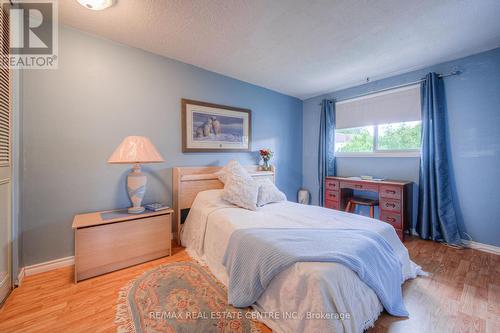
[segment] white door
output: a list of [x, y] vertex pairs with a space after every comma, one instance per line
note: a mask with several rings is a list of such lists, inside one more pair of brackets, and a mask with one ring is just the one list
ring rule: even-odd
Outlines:
[[[0, 67], [0, 302], [1, 304], [9, 293], [12, 287], [12, 266], [11, 262], [12, 242], [11, 238], [12, 226], [11, 200], [12, 196], [11, 171], [11, 91], [11, 73], [9, 69]], [[4, 55], [9, 53], [9, 18], [2, 5], [0, 12], [0, 53]]]

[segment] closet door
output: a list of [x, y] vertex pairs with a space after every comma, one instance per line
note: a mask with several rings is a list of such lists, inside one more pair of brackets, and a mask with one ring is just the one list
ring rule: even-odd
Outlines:
[[[11, 201], [12, 195], [11, 172], [11, 72], [9, 68], [3, 68], [0, 65], [0, 304], [7, 297], [12, 287], [12, 266], [11, 262], [12, 232], [12, 206]], [[8, 14], [3, 7], [0, 10], [0, 53], [3, 55], [9, 55], [9, 19]]]

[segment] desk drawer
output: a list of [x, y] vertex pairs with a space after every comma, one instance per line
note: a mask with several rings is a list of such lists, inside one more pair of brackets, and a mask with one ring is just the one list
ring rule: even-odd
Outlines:
[[380, 206], [381, 210], [396, 212], [400, 213], [401, 211], [401, 201], [393, 199], [382, 198], [380, 202]]
[[337, 201], [325, 200], [325, 207], [327, 208], [339, 210], [339, 202]]
[[340, 201], [340, 196], [338, 191], [325, 190], [325, 200], [332, 201]]
[[380, 216], [381, 220], [390, 224], [396, 229], [402, 229], [402, 224], [401, 215], [399, 214], [388, 212], [382, 210]]
[[401, 199], [402, 192], [400, 187], [395, 186], [381, 185], [380, 188], [380, 197], [387, 198], [397, 199]]
[[378, 192], [379, 188], [377, 184], [359, 183], [355, 182], [343, 181], [344, 182], [340, 182], [340, 188], [347, 188], [355, 190], [367, 191], [371, 191]]
[[339, 187], [339, 181], [335, 180], [332, 180], [327, 178], [325, 181], [325, 189], [328, 190], [333, 190], [338, 191]]

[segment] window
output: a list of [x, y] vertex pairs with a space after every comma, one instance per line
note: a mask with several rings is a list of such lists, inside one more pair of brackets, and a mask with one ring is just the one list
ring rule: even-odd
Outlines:
[[406, 151], [408, 152], [420, 150], [421, 128], [421, 121], [414, 121], [412, 122], [406, 122], [360, 127], [356, 128], [340, 129], [336, 131], [335, 140], [335, 148], [336, 152], [347, 153], [373, 153], [396, 152]]
[[336, 110], [335, 150], [338, 156], [418, 156], [421, 143], [420, 96], [420, 85], [412, 86], [374, 94], [337, 103]]
[[420, 150], [421, 141], [420, 143], [421, 135], [421, 121], [415, 121], [411, 122], [405, 122], [389, 124], [377, 125], [377, 130], [378, 128], [376, 142], [377, 143], [376, 150], [381, 151], [414, 150]]
[[363, 127], [343, 129], [337, 130], [335, 134], [335, 144], [336, 152], [373, 152], [374, 148], [374, 126], [367, 126]]

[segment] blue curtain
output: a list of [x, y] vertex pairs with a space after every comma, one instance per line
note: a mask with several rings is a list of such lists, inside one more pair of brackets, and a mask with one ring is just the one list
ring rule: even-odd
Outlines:
[[446, 110], [444, 96], [444, 87], [443, 82], [436, 73], [428, 73], [422, 84], [421, 90], [422, 112], [422, 140], [419, 182], [419, 209], [416, 229], [421, 238], [444, 242], [457, 245], [462, 244], [458, 228], [451, 190], [451, 178], [448, 163], [446, 132]]
[[321, 112], [319, 136], [318, 167], [319, 197], [319, 205], [324, 207], [324, 177], [329, 176], [335, 176], [334, 138], [335, 122], [335, 104], [333, 100], [324, 99], [321, 104]]

